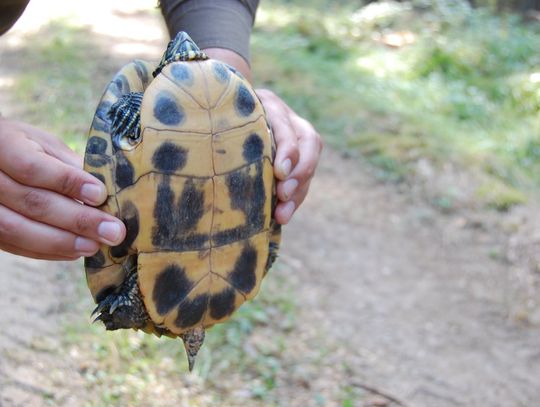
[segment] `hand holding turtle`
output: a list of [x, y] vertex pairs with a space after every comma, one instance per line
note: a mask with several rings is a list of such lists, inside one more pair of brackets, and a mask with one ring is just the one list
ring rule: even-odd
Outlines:
[[[303, 202], [308, 192], [310, 184], [319, 160], [323, 144], [320, 136], [310, 123], [295, 113], [284, 101], [271, 91], [266, 89], [258, 89], [256, 92], [262, 103], [273, 131], [277, 146], [274, 168], [275, 175], [278, 180], [277, 191], [280, 202], [277, 206], [274, 215], [278, 223], [285, 224], [289, 222], [294, 212]], [[217, 48], [208, 48], [204, 50], [210, 57], [224, 62], [232, 66], [242, 73], [246, 79], [251, 80], [251, 71], [249, 66], [243, 58], [234, 52], [227, 49]]]
[[304, 200], [308, 192], [311, 180], [314, 174], [322, 149], [322, 141], [320, 136], [309, 122], [296, 114], [286, 103], [270, 90], [260, 88], [257, 93], [265, 109], [268, 121], [272, 128], [277, 146], [274, 168], [274, 174], [279, 181], [277, 185], [277, 194], [280, 201], [276, 208], [274, 215], [278, 223], [283, 224], [288, 223], [294, 212]]
[[105, 187], [99, 180], [82, 170], [81, 158], [57, 138], [27, 124], [0, 118], [0, 211], [0, 249], [16, 254], [34, 258], [52, 260], [71, 260], [83, 256], [93, 255], [99, 248], [97, 241], [112, 245], [119, 244], [125, 237], [125, 227], [119, 220], [97, 209], [80, 204], [83, 202], [94, 206], [102, 203], [106, 197]]

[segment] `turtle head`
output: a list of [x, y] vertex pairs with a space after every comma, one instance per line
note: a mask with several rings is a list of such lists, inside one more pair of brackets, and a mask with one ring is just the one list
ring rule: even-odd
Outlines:
[[152, 74], [155, 78], [167, 64], [177, 61], [188, 61], [205, 60], [209, 58], [205, 53], [201, 51], [191, 38], [186, 32], [180, 31], [173, 40], [170, 41], [164, 54], [158, 66]]

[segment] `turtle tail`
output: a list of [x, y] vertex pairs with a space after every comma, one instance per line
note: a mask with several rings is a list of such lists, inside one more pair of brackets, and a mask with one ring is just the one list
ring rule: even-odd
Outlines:
[[180, 335], [184, 343], [184, 346], [187, 354], [189, 370], [191, 372], [194, 366], [196, 356], [204, 341], [205, 336], [205, 332], [204, 327], [200, 326], [189, 330]]
[[159, 64], [153, 73], [153, 77], [157, 76], [167, 64], [177, 61], [189, 61], [210, 59], [193, 41], [187, 33], [180, 31], [173, 40], [170, 41], [164, 54]]

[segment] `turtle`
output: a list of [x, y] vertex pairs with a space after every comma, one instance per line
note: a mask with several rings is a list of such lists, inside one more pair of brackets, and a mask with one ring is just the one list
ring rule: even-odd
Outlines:
[[250, 83], [234, 67], [208, 57], [185, 32], [180, 32], [168, 45], [163, 57], [157, 66], [147, 61], [135, 60], [122, 68], [108, 85], [97, 107], [88, 136], [83, 167], [106, 185], [108, 196], [101, 209], [118, 217], [126, 226], [126, 238], [120, 245], [112, 247], [101, 245], [98, 252], [84, 261], [87, 284], [97, 306], [94, 311], [95, 321], [102, 321], [107, 330], [134, 329], [158, 336], [180, 337], [183, 341], [191, 371], [208, 328], [225, 321], [247, 300], [254, 298], [264, 277], [275, 261], [281, 238], [281, 227], [273, 216], [277, 200], [273, 166], [276, 144], [263, 107]]

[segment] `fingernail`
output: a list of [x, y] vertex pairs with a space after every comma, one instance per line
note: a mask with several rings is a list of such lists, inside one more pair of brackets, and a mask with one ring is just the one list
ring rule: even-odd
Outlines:
[[291, 171], [292, 163], [290, 159], [285, 159], [281, 164], [281, 171], [283, 175], [284, 178], [288, 177]]
[[87, 183], [81, 187], [80, 194], [84, 202], [98, 204], [102, 202], [104, 197], [103, 187], [95, 184]]
[[83, 237], [77, 237], [75, 240], [75, 251], [81, 254], [82, 255], [91, 255], [95, 253], [98, 249], [99, 248], [98, 244], [94, 241]]
[[98, 232], [99, 236], [111, 244], [116, 244], [121, 243], [117, 240], [119, 240], [121, 233], [121, 226], [115, 222], [106, 221], [101, 223], [98, 227]]
[[289, 222], [294, 212], [295, 208], [295, 203], [292, 201], [288, 201], [290, 202], [286, 202], [283, 206], [282, 213], [283, 218], [285, 219], [285, 223]]
[[298, 181], [296, 179], [292, 178], [284, 182], [282, 189], [283, 195], [284, 193], [285, 200], [289, 200], [292, 195], [296, 189], [298, 185]]

